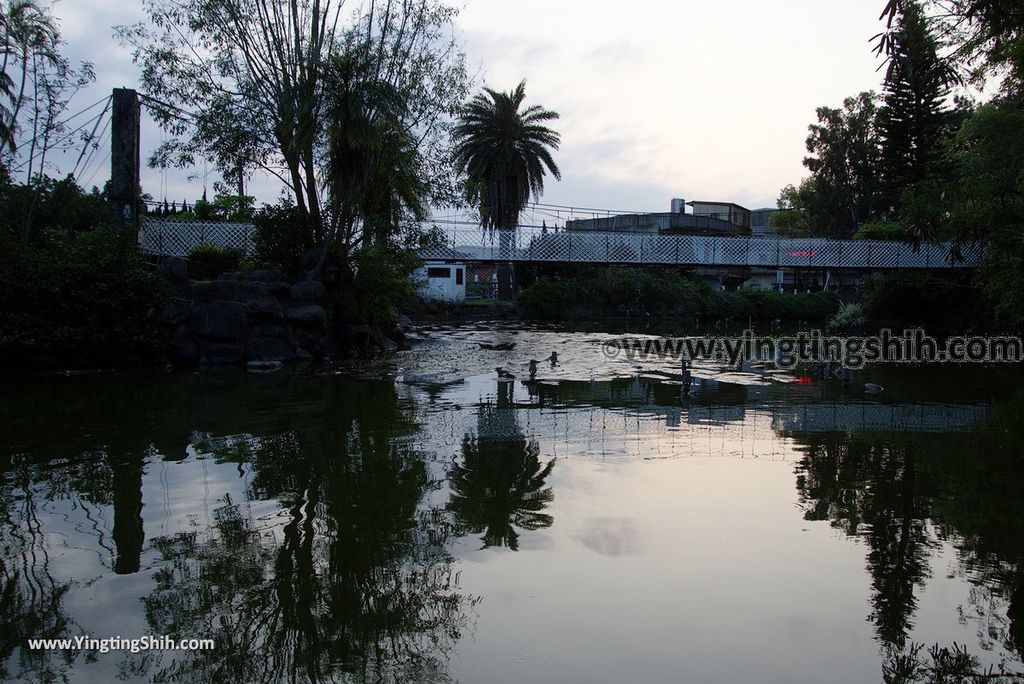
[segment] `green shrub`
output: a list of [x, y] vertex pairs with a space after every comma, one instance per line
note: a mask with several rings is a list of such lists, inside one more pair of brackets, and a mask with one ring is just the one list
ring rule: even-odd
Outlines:
[[351, 281], [349, 286], [354, 302], [354, 312], [359, 319], [383, 332], [390, 330], [396, 324], [401, 306], [415, 297], [418, 288], [411, 275], [422, 263], [414, 251], [378, 246], [368, 246], [360, 249], [352, 257]]
[[547, 320], [557, 320], [563, 317], [569, 309], [575, 306], [577, 302], [575, 289], [571, 283], [550, 280], [546, 278], [541, 278], [532, 285], [520, 291], [516, 297], [516, 301], [524, 315], [530, 318], [535, 318]]
[[211, 243], [204, 243], [191, 248], [189, 255], [189, 272], [194, 279], [203, 280], [213, 280], [223, 273], [238, 270], [243, 254], [242, 250], [235, 248], [223, 248]]
[[864, 325], [866, 321], [866, 317], [863, 306], [858, 302], [848, 302], [842, 304], [836, 314], [829, 319], [826, 328], [830, 330], [847, 330], [859, 328]]
[[38, 353], [69, 358], [72, 363], [93, 358], [111, 358], [121, 354], [151, 350], [159, 346], [162, 336], [156, 316], [167, 297], [162, 282], [138, 254], [129, 236], [108, 227], [75, 234], [57, 230], [43, 231], [28, 248], [17, 241], [3, 240], [0, 244], [0, 314], [0, 353], [8, 363]]
[[969, 273], [952, 273], [937, 277], [927, 273], [898, 272], [871, 278], [861, 287], [861, 299], [866, 315], [871, 319], [887, 322], [896, 322], [910, 324], [934, 324], [953, 329], [971, 322], [989, 322], [995, 317], [990, 304], [973, 282]]
[[295, 205], [286, 199], [275, 205], [265, 205], [256, 211], [252, 219], [255, 226], [254, 245], [254, 256], [258, 261], [268, 264], [294, 278], [302, 276], [300, 265], [301, 259], [306, 250], [318, 246], [310, 234], [305, 220]]

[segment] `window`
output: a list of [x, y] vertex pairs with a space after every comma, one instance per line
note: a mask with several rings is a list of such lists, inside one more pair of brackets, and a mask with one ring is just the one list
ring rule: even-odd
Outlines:
[[446, 267], [431, 267], [427, 269], [427, 278], [447, 279], [451, 277], [451, 269]]
[[456, 285], [463, 285], [463, 269], [459, 268], [456, 271]]

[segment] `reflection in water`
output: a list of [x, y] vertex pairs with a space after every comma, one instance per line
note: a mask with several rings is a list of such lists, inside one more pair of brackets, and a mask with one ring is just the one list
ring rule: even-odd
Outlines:
[[[89, 478], [76, 467], [51, 469], [47, 463], [6, 463], [3, 482], [3, 616], [6, 624], [0, 654], [11, 676], [46, 680], [75, 665], [75, 652], [40, 657], [23, 648], [26, 637], [78, 636], [61, 602], [76, 583], [59, 583], [47, 574], [50, 548], [35, 510], [37, 497], [50, 503], [72, 496], [77, 507], [91, 499], [114, 513], [96, 528], [113, 574], [138, 573], [145, 538], [142, 512], [159, 512], [160, 502], [142, 503], [143, 455], [162, 439], [174, 455], [191, 450], [201, 453], [204, 472], [211, 468], [245, 479], [244, 490], [203, 498], [210, 514], [207, 525], [190, 509], [187, 529], [150, 536], [147, 568], [153, 568], [151, 590], [141, 599], [150, 634], [212, 637], [216, 650], [191, 653], [155, 652], [124, 656], [120, 676], [168, 681], [330, 681], [343, 674], [361, 679], [416, 679], [443, 676], [450, 648], [460, 637], [476, 599], [461, 594], [446, 546], [451, 532], [442, 509], [426, 500], [441, 485], [407, 437], [415, 430], [413, 413], [399, 405], [391, 383], [342, 383], [305, 378], [297, 382], [283, 380], [261, 401], [266, 386], [195, 386], [183, 406], [162, 398], [175, 434], [125, 432], [116, 447], [82, 449], [83, 456], [99, 477]], [[190, 424], [191, 446], [177, 447], [175, 437]], [[131, 407], [122, 403], [122, 418], [131, 422]], [[14, 652], [21, 660], [11, 669]]]
[[381, 385], [361, 388], [360, 394], [329, 393], [320, 429], [297, 430], [246, 442], [243, 449], [213, 456], [244, 463], [253, 469], [249, 498], [279, 500], [283, 507], [276, 524], [268, 525], [228, 498], [215, 510], [215, 529], [156, 540], [166, 565], [158, 574], [155, 590], [145, 599], [147, 614], [156, 633], [173, 631], [214, 636], [218, 646], [216, 654], [174, 664], [158, 672], [158, 678], [195, 678], [197, 667], [203, 679], [324, 681], [338, 672], [373, 678], [418, 678], [443, 673], [446, 654], [464, 626], [467, 598], [459, 594], [445, 545], [449, 531], [437, 511], [420, 507], [426, 492], [434, 486], [419, 455], [399, 437], [411, 431], [410, 421], [397, 410], [393, 389]]
[[551, 488], [545, 488], [545, 482], [555, 464], [554, 458], [543, 465], [539, 457], [540, 447], [535, 439], [526, 439], [517, 423], [513, 397], [513, 382], [498, 381], [495, 405], [484, 405], [479, 408], [476, 438], [465, 434], [461, 446], [461, 463], [453, 462], [449, 472], [449, 481], [452, 492], [448, 506], [460, 534], [483, 534], [481, 539], [484, 548], [500, 546], [515, 550], [519, 547], [519, 535], [516, 529], [535, 530], [550, 527], [553, 521], [552, 516], [543, 512], [553, 498]]
[[553, 499], [551, 488], [545, 488], [545, 481], [555, 464], [554, 458], [543, 465], [539, 457], [539, 447], [536, 441], [523, 438], [502, 439], [489, 437], [477, 438], [466, 436], [461, 447], [462, 463], [453, 464], [450, 474], [452, 493], [448, 508], [454, 515], [457, 524], [463, 533], [482, 534], [483, 548], [501, 546], [517, 551], [519, 535], [516, 529], [535, 530], [550, 527], [553, 521], [552, 516], [542, 512]]
[[806, 457], [799, 463], [797, 486], [806, 507], [805, 517], [809, 520], [827, 520], [848, 534], [863, 537], [868, 545], [867, 567], [872, 581], [872, 611], [869, 617], [882, 643], [902, 650], [911, 627], [917, 603], [915, 595], [929, 575], [929, 548], [934, 544], [927, 528], [928, 501], [922, 494], [923, 487], [912, 450], [854, 438], [840, 439], [811, 444]]
[[[966, 604], [960, 610], [963, 622], [975, 624], [980, 646], [985, 649], [1003, 648], [1024, 658], [1024, 506], [1020, 494], [1024, 489], [1024, 475], [1018, 446], [1023, 423], [1016, 411], [1012, 421], [997, 413], [978, 435], [907, 439], [866, 435], [832, 435], [809, 438], [806, 454], [797, 467], [797, 484], [807, 520], [825, 520], [867, 543], [867, 568], [872, 580], [872, 610], [870, 616], [880, 642], [892, 653], [904, 652], [923, 588], [930, 575], [930, 554], [944, 541], [954, 542], [958, 561], [955, 573], [971, 583]], [[1001, 448], [1010, 440], [1015, 446], [1011, 449]]]
[[[698, 630], [738, 644], [719, 665], [723, 672], [771, 646], [804, 657], [801, 623], [821, 619], [853, 640], [841, 678], [857, 680], [898, 662], [924, 628], [973, 637], [968, 647], [989, 661], [1024, 655], [1024, 427], [1024, 397], [986, 379], [917, 391], [912, 369], [901, 369], [908, 382], [878, 377], [894, 394], [875, 401], [829, 386], [744, 386], [702, 377], [697, 394], [655, 379], [498, 381], [493, 372], [430, 388], [329, 376], [119, 375], [32, 379], [3, 386], [0, 421], [0, 678], [195, 681], [435, 680], [458, 675], [466, 657], [493, 658], [493, 670], [528, 661], [550, 680], [560, 673], [520, 649], [521, 632], [494, 626], [521, 614], [545, 643], [558, 643], [563, 634], [545, 631], [517, 578], [529, 574], [532, 588], [569, 566], [572, 580], [544, 599], [551, 612], [598, 603], [610, 577], [635, 601], [618, 613], [616, 625], [576, 625], [617, 657], [651, 661], [653, 673], [678, 667], [678, 653], [657, 652], [652, 639], [633, 653], [614, 636], [619, 628], [644, 639], [653, 623], [668, 642]], [[26, 638], [116, 634], [150, 634], [215, 638], [213, 652], [85, 653], [28, 651]], [[791, 568], [761, 562], [781, 548], [842, 564], [836, 606], [817, 614], [804, 604], [815, 592], [786, 577]], [[831, 524], [858, 545], [800, 529], [771, 530], [746, 507], [730, 518], [731, 483], [758, 500], [772, 526], [801, 525], [793, 514], [792, 463], [803, 519]], [[748, 601], [740, 623], [734, 606], [715, 601], [759, 580], [780, 590], [770, 613]], [[494, 553], [455, 560], [456, 541], [515, 550], [541, 537], [553, 541], [531, 554]], [[683, 549], [665, 549], [665, 532], [677, 527]], [[499, 652], [477, 655], [476, 638], [498, 644]], [[725, 458], [758, 460], [717, 470], [712, 462]], [[649, 484], [654, 472], [689, 478]], [[482, 365], [515, 368], [514, 359], [495, 358]], [[691, 498], [664, 503], [683, 484]], [[563, 654], [585, 662], [593, 651]], [[960, 606], [951, 619], [945, 603]]]

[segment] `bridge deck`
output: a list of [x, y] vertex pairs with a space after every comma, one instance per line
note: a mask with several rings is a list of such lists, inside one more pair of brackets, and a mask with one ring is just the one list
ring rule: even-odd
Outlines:
[[850, 269], [943, 268], [966, 268], [978, 266], [981, 255], [980, 245], [960, 245], [959, 258], [954, 258], [954, 245], [950, 243], [926, 243], [917, 250], [907, 244], [889, 241], [726, 237], [590, 231], [544, 231], [540, 229], [522, 228], [502, 234], [485, 232], [475, 227], [460, 227], [445, 232], [442, 244], [420, 250], [421, 258], [471, 262], [541, 262], [705, 266], [728, 266]]
[[[531, 262], [789, 268], [857, 269], [862, 270], [910, 268], [919, 269], [968, 268], [978, 266], [982, 251], [979, 244], [961, 245], [958, 259], [952, 258], [954, 245], [950, 243], [925, 243], [917, 250], [907, 244], [888, 241], [726, 237], [618, 232], [548, 230], [526, 227], [512, 231], [487, 233], [478, 227], [464, 226], [442, 231], [434, 245], [421, 249], [419, 255], [425, 259], [465, 262]], [[176, 220], [172, 218], [143, 217], [138, 243], [143, 252], [170, 255], [187, 255], [193, 246], [205, 243], [251, 251], [255, 229], [251, 224]]]

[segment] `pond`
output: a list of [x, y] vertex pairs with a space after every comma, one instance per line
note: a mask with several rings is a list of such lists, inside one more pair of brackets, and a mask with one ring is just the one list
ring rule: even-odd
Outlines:
[[[675, 362], [608, 359], [601, 350], [607, 331], [466, 323], [420, 329], [415, 349], [370, 363], [289, 369], [266, 375], [208, 371], [113, 372], [7, 378], [0, 390], [0, 545], [0, 678], [36, 681], [527, 681], [871, 682], [916, 644], [962, 645], [981, 664], [1024, 670], [1024, 398], [1019, 367], [872, 365], [845, 384], [821, 367], [782, 373], [699, 364], [689, 392], [664, 371]], [[148, 636], [214, 640], [210, 650], [86, 647], [32, 651], [28, 640], [82, 637], [132, 639]], [[556, 351], [558, 364], [542, 361], [532, 376], [527, 364]], [[868, 380], [885, 386], [883, 394], [867, 395], [860, 389]]]

